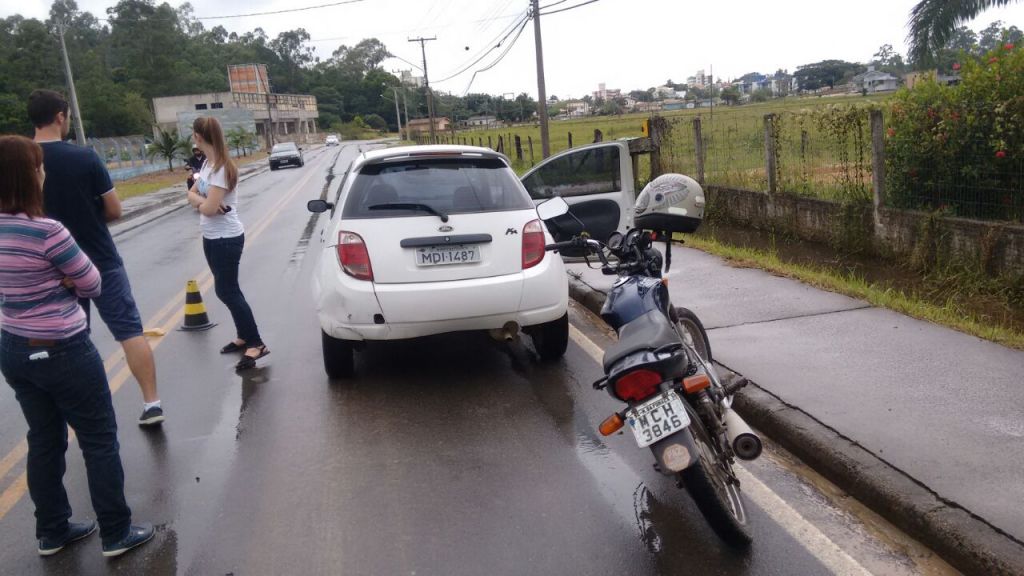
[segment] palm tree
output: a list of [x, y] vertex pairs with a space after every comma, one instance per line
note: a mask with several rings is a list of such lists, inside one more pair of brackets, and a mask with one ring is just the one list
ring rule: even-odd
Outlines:
[[910, 32], [908, 36], [911, 60], [920, 63], [932, 63], [934, 53], [943, 48], [959, 25], [976, 17], [979, 13], [990, 8], [1003, 6], [1020, 0], [920, 0], [912, 9], [909, 24]]
[[168, 132], [158, 128], [158, 138], [153, 142], [147, 145], [147, 153], [148, 157], [153, 158], [159, 156], [167, 159], [168, 163], [168, 172], [173, 171], [173, 160], [176, 158], [182, 158], [191, 153], [191, 143], [189, 139], [180, 137], [176, 129]]

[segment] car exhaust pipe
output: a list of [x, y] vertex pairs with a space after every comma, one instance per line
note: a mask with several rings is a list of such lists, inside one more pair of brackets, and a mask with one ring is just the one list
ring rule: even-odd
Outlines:
[[738, 458], [745, 460], [754, 460], [761, 454], [763, 447], [761, 440], [738, 414], [730, 408], [725, 411], [724, 420], [728, 440]]
[[489, 332], [490, 336], [497, 341], [511, 342], [517, 339], [520, 331], [520, 327], [515, 321], [509, 321], [501, 329], [491, 329]]

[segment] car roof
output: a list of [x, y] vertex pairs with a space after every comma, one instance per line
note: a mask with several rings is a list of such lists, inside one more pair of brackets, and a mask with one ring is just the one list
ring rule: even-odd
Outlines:
[[352, 170], [357, 171], [364, 165], [417, 157], [430, 158], [448, 157], [456, 155], [465, 155], [471, 157], [495, 158], [503, 161], [506, 165], [510, 165], [509, 159], [504, 155], [488, 148], [472, 146], [452, 145], [418, 145], [416, 146], [400, 146], [368, 151], [363, 153], [357, 160]]

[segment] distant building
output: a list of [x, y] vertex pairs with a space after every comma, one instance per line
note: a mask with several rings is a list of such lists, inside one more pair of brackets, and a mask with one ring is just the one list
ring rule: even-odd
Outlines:
[[663, 108], [663, 103], [659, 101], [653, 102], [637, 102], [635, 109], [638, 112], [652, 112], [661, 111]]
[[888, 73], [875, 70], [873, 65], [869, 65], [867, 71], [852, 78], [850, 83], [853, 91], [858, 92], [877, 93], [895, 91], [899, 86], [900, 78]]
[[571, 118], [586, 116], [591, 115], [591, 105], [585, 101], [579, 100], [575, 101], [570, 101], [566, 103], [565, 110], [567, 116]]
[[[414, 136], [421, 134], [429, 134], [430, 130], [430, 118], [417, 118], [409, 121], [407, 127], [410, 134]], [[435, 132], [442, 132], [448, 130], [450, 126], [450, 120], [446, 117], [435, 117]]]
[[403, 85], [412, 86], [419, 88], [424, 86], [424, 78], [421, 76], [413, 76], [412, 71], [410, 70], [402, 70], [400, 73], [400, 80]]
[[605, 83], [599, 83], [599, 87], [598, 90], [593, 92], [592, 96], [594, 100], [612, 100], [621, 97], [621, 89], [607, 89]]
[[470, 117], [463, 121], [463, 125], [467, 127], [479, 127], [490, 128], [498, 125], [497, 117], [492, 115], [479, 115]]
[[177, 130], [180, 135], [187, 136], [192, 133], [192, 122], [198, 116], [214, 116], [220, 120], [226, 133], [237, 126], [261, 136], [268, 148], [271, 142], [268, 135], [272, 134], [275, 142], [282, 141], [310, 142], [318, 139], [316, 121], [319, 117], [316, 98], [310, 95], [279, 94], [270, 92], [270, 84], [265, 65], [258, 64], [228, 66], [229, 91], [153, 98], [153, 105], [156, 128], [165, 131]]
[[958, 74], [950, 75], [941, 73], [937, 70], [920, 72], [912, 72], [907, 74], [903, 77], [906, 87], [912, 89], [914, 86], [928, 78], [934, 79], [938, 84], [947, 86], [959, 84], [961, 79]]

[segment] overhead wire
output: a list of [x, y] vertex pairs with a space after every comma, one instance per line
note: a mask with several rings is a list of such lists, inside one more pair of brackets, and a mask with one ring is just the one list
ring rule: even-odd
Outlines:
[[466, 72], [485, 58], [492, 52], [501, 47], [504, 42], [516, 31], [517, 27], [521, 30], [523, 24], [529, 20], [529, 15], [525, 12], [521, 14], [520, 19], [502, 30], [498, 35], [505, 34], [499, 39], [492, 40], [488, 44], [489, 47], [473, 57], [474, 59], [463, 65], [455, 72], [447, 75], [445, 77], [434, 81], [438, 83], [446, 81], [456, 77]]
[[[299, 12], [345, 5], [365, 2], [368, 0], [341, 0], [339, 1], [317, 5], [293, 8], [270, 11], [239, 14], [208, 16], [193, 16], [193, 20], [215, 20], [239, 18], [272, 15]], [[125, 16], [121, 17], [105, 18], [95, 17], [96, 20], [109, 22], [120, 21], [130, 21], [137, 22], [166, 20], [162, 18], [151, 17], [135, 18]], [[168, 21], [181, 19], [177, 15], [172, 19], [165, 19]]]
[[492, 62], [488, 65], [474, 72], [463, 94], [464, 97], [469, 91], [478, 74], [485, 72], [493, 68], [502, 61], [515, 45], [530, 19], [526, 18], [519, 27], [515, 36], [502, 53]]
[[578, 4], [564, 8], [547, 12], [540, 12], [540, 16], [549, 15], [571, 10], [596, 2], [600, 0], [589, 0]]

